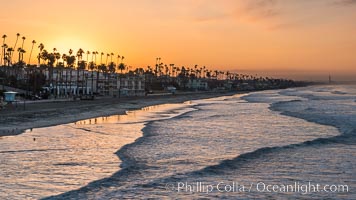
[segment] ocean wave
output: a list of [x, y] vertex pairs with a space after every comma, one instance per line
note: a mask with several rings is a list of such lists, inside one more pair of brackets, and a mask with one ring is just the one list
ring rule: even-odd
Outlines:
[[[353, 121], [339, 115], [333, 115], [333, 112], [340, 113], [339, 107], [335, 108], [320, 101], [331, 99], [328, 96], [324, 97], [326, 91], [320, 91], [320, 96], [316, 95], [311, 92], [295, 89], [288, 89], [290, 90], [257, 92], [241, 97], [249, 103], [266, 103], [270, 105], [269, 109], [284, 115], [305, 120], [310, 122], [337, 127], [340, 131], [340, 135], [321, 138], [323, 134], [316, 136], [316, 139], [298, 140], [293, 143], [289, 140], [285, 143], [270, 143], [266, 142], [261, 146], [257, 146], [241, 153], [233, 152], [232, 157], [225, 157], [221, 159], [190, 171], [178, 172], [172, 170], [172, 173], [162, 174], [149, 176], [150, 172], [163, 169], [156, 169], [154, 165], [156, 159], [149, 157], [140, 157], [141, 151], [132, 152], [132, 147], [136, 147], [142, 145], [147, 147], [143, 149], [143, 154], [154, 154], [156, 153], [165, 155], [165, 152], [155, 151], [146, 148], [156, 149], [149, 145], [154, 145], [158, 137], [167, 137], [169, 142], [163, 144], [163, 147], [158, 149], [170, 148], [169, 144], [171, 135], [157, 131], [152, 131], [151, 128], [155, 128], [151, 123], [162, 120], [149, 121], [142, 131], [145, 134], [133, 143], [126, 145], [116, 152], [116, 153], [122, 161], [121, 170], [112, 175], [111, 177], [92, 182], [86, 186], [79, 189], [62, 194], [58, 196], [46, 198], [47, 199], [89, 199], [94, 197], [101, 198], [105, 196], [110, 197], [118, 197], [132, 198], [138, 194], [145, 198], [149, 197], [156, 192], [160, 198], [165, 197], [170, 197], [164, 187], [164, 183], [171, 183], [180, 181], [184, 181], [188, 178], [203, 178], [208, 176], [221, 175], [227, 175], [226, 173], [232, 171], [237, 174], [244, 169], [253, 167], [254, 162], [260, 162], [261, 159], [265, 160], [274, 157], [280, 152], [283, 154], [292, 150], [301, 151], [307, 147], [322, 147], [329, 146], [333, 144], [352, 145], [356, 145], [356, 129], [352, 125]], [[217, 109], [219, 113], [206, 116], [200, 115], [194, 115], [197, 124], [202, 120], [214, 119], [225, 116], [221, 114], [221, 110]], [[172, 157], [172, 163], [177, 165], [187, 163], [194, 165], [193, 160]], [[192, 106], [196, 111], [202, 109], [206, 112], [211, 111], [203, 105], [211, 105], [209, 104], [199, 104]], [[174, 117], [174, 119], [178, 119], [193, 118], [185, 113]], [[153, 192], [144, 190], [156, 189], [159, 188], [163, 190]], [[321, 110], [316, 106], [321, 103], [323, 107]], [[171, 166], [168, 165], [165, 169], [169, 171]], [[339, 100], [341, 95], [337, 95], [340, 97], [331, 97]], [[345, 105], [342, 109], [347, 109], [349, 105]], [[222, 99], [225, 103], [230, 103], [229, 101]], [[178, 142], [183, 142], [182, 137]], [[163, 163], [167, 163], [171, 160], [167, 160]], [[187, 124], [183, 124], [180, 126], [187, 126]], [[179, 130], [176, 135], [181, 133]], [[347, 126], [344, 125], [347, 120]], [[203, 140], [204, 143], [209, 140]], [[256, 108], [256, 104], [252, 105]]]
[[[355, 138], [351, 136], [340, 135], [328, 138], [319, 138], [299, 143], [282, 146], [266, 147], [260, 148], [254, 151], [246, 153], [241, 154], [234, 158], [221, 161], [219, 164], [215, 165], [208, 166], [202, 169], [185, 173], [177, 173], [170, 176], [162, 177], [151, 181], [147, 183], [139, 183], [135, 185], [135, 188], [151, 188], [160, 189], [163, 194], [167, 192], [165, 186], [168, 184], [180, 182], [185, 182], [188, 180], [205, 180], [201, 177], [225, 177], [229, 172], [233, 172], [239, 175], [239, 170], [244, 170], [251, 167], [255, 161], [260, 162], [261, 159], [267, 159], [274, 156], [280, 152], [285, 152], [289, 150], [294, 150], [298, 151], [299, 148], [312, 147], [319, 147], [324, 145], [337, 144], [355, 145], [356, 143]], [[115, 193], [125, 198], [126, 194], [124, 193]], [[130, 192], [130, 188], [129, 190], [125, 192]], [[189, 198], [191, 197], [187, 196]]]
[[21, 150], [5, 151], [0, 151], [0, 154], [5, 153], [25, 153], [40, 152], [56, 151], [66, 151], [69, 149], [65, 148], [57, 148], [55, 149], [33, 149]]
[[310, 87], [289, 89], [277, 91], [273, 94], [266, 92], [255, 92], [242, 98], [249, 102], [267, 103], [270, 104], [269, 109], [273, 111], [276, 111], [283, 115], [299, 118], [314, 123], [336, 127], [342, 134], [351, 134], [355, 135], [356, 125], [356, 107], [354, 103], [355, 101], [356, 95], [354, 86], [312, 86]]
[[55, 166], [80, 166], [88, 164], [84, 162], [64, 162], [62, 163], [58, 163], [52, 164]]
[[342, 91], [333, 91], [330, 93], [335, 94], [346, 95], [349, 93]]
[[299, 118], [311, 122], [319, 124], [324, 125], [332, 126], [338, 129], [341, 134], [348, 134], [356, 136], [356, 114], [354, 109], [353, 111], [353, 105], [342, 104], [336, 105], [332, 103], [328, 104], [324, 102], [317, 102], [289, 101], [281, 102], [272, 103], [269, 109], [280, 112], [282, 114], [287, 116]]
[[209, 173], [209, 174], [213, 173], [217, 174], [226, 172], [226, 170], [231, 169], [235, 170], [244, 165], [248, 165], [248, 162], [260, 158], [265, 157], [269, 154], [273, 154], [279, 151], [285, 151], [289, 149], [302, 148], [307, 147], [326, 145], [332, 144], [336, 144], [355, 145], [356, 143], [356, 138], [351, 135], [339, 135], [334, 137], [324, 138], [318, 138], [313, 140], [309, 140], [301, 143], [286, 145], [287, 146], [264, 147], [251, 152], [245, 153], [238, 156], [233, 159], [227, 160], [222, 161], [221, 163], [217, 165], [209, 166], [199, 171], [193, 172], [195, 175], [199, 175]]

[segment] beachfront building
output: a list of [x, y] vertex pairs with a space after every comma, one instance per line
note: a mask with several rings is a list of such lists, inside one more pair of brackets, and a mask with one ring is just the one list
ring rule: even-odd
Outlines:
[[71, 69], [56, 69], [50, 70], [46, 69], [41, 71], [45, 77], [46, 86], [42, 88], [44, 93], [52, 94], [56, 97], [65, 97], [74, 95], [89, 94], [93, 94], [93, 89], [88, 84], [89, 71], [84, 70], [80, 71]]
[[[50, 94], [53, 94], [59, 97], [87, 95], [114, 96], [112, 97], [129, 96], [141, 96], [145, 95], [145, 83], [144, 76], [140, 75], [118, 74], [114, 73], [112, 74], [100, 72], [94, 72], [86, 70], [74, 70], [68, 69], [58, 70], [54, 69], [52, 76], [48, 70], [43, 71], [46, 78], [47, 86], [42, 89]], [[48, 77], [52, 77], [52, 80], [48, 79]]]
[[116, 93], [116, 95], [123, 96], [144, 96], [145, 94], [145, 81], [144, 76], [140, 75], [136, 75], [132, 76], [128, 75], [123, 75], [123, 77], [119, 77], [117, 80]]
[[209, 90], [208, 82], [204, 79], [192, 78], [188, 79], [180, 78], [182, 79], [178, 79], [178, 83], [179, 87], [188, 89], [189, 90], [194, 90], [194, 91], [198, 90], [202, 90], [204, 91]]

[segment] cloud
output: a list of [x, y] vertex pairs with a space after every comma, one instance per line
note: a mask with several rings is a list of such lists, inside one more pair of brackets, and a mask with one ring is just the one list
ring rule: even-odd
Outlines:
[[252, 15], [252, 16], [261, 18], [272, 17], [277, 15], [281, 12], [280, 11], [277, 7], [277, 0], [250, 0], [246, 1], [245, 9], [247, 13], [247, 14]]
[[222, 2], [213, 1], [207, 4], [206, 1], [200, 2], [195, 6], [194, 12], [193, 16], [195, 21], [202, 22], [213, 21], [217, 21], [229, 19], [248, 19], [252, 21], [257, 21], [266, 19], [277, 16], [281, 13], [279, 8], [277, 4], [279, 0], [238, 0], [240, 1], [233, 0], [226, 0]]
[[[301, 26], [306, 26], [311, 23], [313, 23], [314, 17], [308, 10], [304, 11], [305, 8], [321, 6], [323, 0], [314, 0], [318, 2], [309, 3], [310, 0], [287, 1], [277, 0], [225, 0], [224, 3], [211, 2], [211, 4], [203, 3], [195, 7], [194, 14], [192, 14], [194, 21], [201, 23], [214, 23], [224, 21], [228, 22], [224, 24], [232, 23], [235, 26], [242, 26], [247, 25], [258, 26], [268, 30], [279, 30], [299, 28]], [[336, 0], [329, 0], [334, 1]]]
[[206, 22], [222, 20], [230, 16], [226, 13], [220, 12], [207, 12], [205, 13], [200, 13], [196, 14], [196, 16], [194, 18], [195, 21], [202, 22]]
[[277, 1], [275, 0], [248, 0], [247, 3], [247, 9], [254, 10], [256, 9], [267, 8], [275, 5]]
[[[228, 9], [224, 3], [214, 1], [210, 1], [206, 0], [208, 1], [197, 1], [192, 5], [191, 14], [192, 15], [194, 20], [198, 22], [203, 22], [218, 21], [223, 20], [228, 17]], [[229, 1], [228, 3], [227, 1], [228, 5], [230, 5]]]
[[335, 4], [340, 5], [347, 6], [352, 5], [356, 5], [356, 0], [338, 0], [334, 2]]

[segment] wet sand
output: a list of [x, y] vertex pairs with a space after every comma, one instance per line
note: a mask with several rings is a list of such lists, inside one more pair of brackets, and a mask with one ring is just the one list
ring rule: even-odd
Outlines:
[[62, 124], [74, 122], [85, 119], [118, 114], [124, 114], [126, 111], [140, 109], [144, 107], [149, 106], [167, 103], [179, 103], [191, 100], [207, 98], [227, 95], [231, 95], [237, 93], [217, 92], [204, 92], [200, 93], [188, 93], [172, 95], [155, 95], [143, 97], [111, 98], [104, 98], [92, 100], [62, 101], [43, 102], [39, 101], [34, 103], [27, 103], [25, 110], [23, 104], [14, 105], [0, 111], [0, 136], [6, 136], [20, 134], [27, 129], [52, 126]]

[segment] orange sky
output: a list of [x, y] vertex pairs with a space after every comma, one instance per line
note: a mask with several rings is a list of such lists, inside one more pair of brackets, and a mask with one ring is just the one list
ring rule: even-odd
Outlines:
[[55, 47], [62, 53], [67, 53], [69, 48], [76, 50], [81, 47], [86, 51], [96, 51], [124, 55], [126, 64], [136, 67], [154, 66], [156, 57], [161, 57], [163, 62], [168, 64], [173, 63], [179, 66], [185, 66], [204, 65], [212, 69], [218, 69], [244, 72], [262, 75], [282, 76], [300, 79], [326, 79], [329, 73], [340, 79], [356, 79], [356, 0], [134, 0], [63, 0], [59, 1], [49, 0], [13, 0], [1, 2], [0, 13], [0, 34], [8, 35], [6, 43], [13, 47], [17, 32], [26, 37], [25, 48], [29, 53], [32, 39], [44, 43], [46, 49], [50, 51]]

